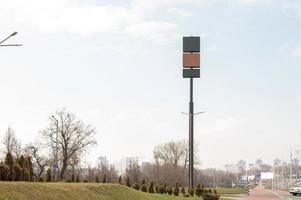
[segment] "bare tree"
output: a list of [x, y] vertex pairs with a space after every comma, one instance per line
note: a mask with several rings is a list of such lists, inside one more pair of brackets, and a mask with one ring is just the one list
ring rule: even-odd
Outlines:
[[[175, 167], [181, 166], [186, 167], [189, 161], [189, 148], [188, 143], [185, 139], [180, 141], [173, 141], [165, 143], [155, 147], [154, 152], [154, 157], [156, 164], [169, 164]], [[195, 146], [194, 149], [194, 153], [195, 161], [194, 159], [195, 164], [198, 163], [197, 154], [197, 146]]]
[[75, 175], [76, 166], [78, 166], [80, 162], [80, 158], [81, 152], [77, 152], [79, 153], [76, 153], [72, 156], [71, 157], [70, 161], [71, 171], [72, 181], [74, 181]]
[[155, 175], [156, 181], [159, 181], [160, 179], [160, 164], [161, 166], [160, 158], [161, 154], [159, 150], [160, 149], [156, 149], [156, 147], [153, 153], [154, 161]]
[[12, 128], [10, 127], [9, 126], [3, 138], [3, 143], [5, 147], [4, 152], [5, 153], [10, 153], [15, 157], [19, 157], [21, 153], [21, 145], [19, 141], [18, 141]]
[[43, 136], [46, 140], [48, 145], [52, 147], [57, 147], [58, 152], [61, 156], [62, 166], [60, 172], [60, 178], [64, 180], [66, 170], [69, 164], [70, 158], [78, 152], [82, 152], [86, 150], [90, 147], [96, 144], [96, 140], [95, 140], [94, 136], [96, 132], [90, 125], [85, 125], [81, 120], [77, 119], [75, 115], [68, 112], [64, 109], [63, 109], [56, 112], [53, 116], [49, 117], [50, 122], [49, 127], [42, 131]]
[[115, 167], [114, 165], [110, 165], [110, 166], [107, 177], [108, 178], [108, 182], [112, 183], [116, 183], [118, 178], [118, 172]]
[[51, 159], [46, 157], [47, 156], [42, 155], [40, 150], [41, 148], [39, 145], [35, 144], [30, 144], [25, 147], [25, 152], [31, 156], [33, 164], [34, 174], [34, 175], [37, 181], [42, 175], [43, 175], [47, 167], [50, 163]]
[[[153, 154], [154, 162], [152, 166], [144, 169], [144, 172], [153, 177], [151, 179], [157, 182], [165, 182], [171, 184], [177, 182], [182, 184], [186, 184], [188, 180], [187, 179], [187, 174], [188, 172], [187, 167], [189, 160], [189, 146], [187, 140], [182, 140], [178, 141], [172, 141], [159, 145], [154, 148]], [[198, 159], [197, 146], [194, 146], [194, 164], [198, 164]]]
[[113, 183], [117, 182], [118, 176], [118, 172], [115, 167], [114, 165], [108, 165], [108, 161], [107, 163], [106, 161], [101, 159], [102, 158], [101, 156], [98, 160], [97, 169], [97, 175], [99, 176], [100, 180], [104, 180], [104, 176], [105, 177], [107, 182]]
[[130, 180], [134, 183], [139, 183], [142, 177], [141, 169], [140, 165], [136, 162], [134, 161], [130, 161], [129, 166], [126, 170], [126, 176], [130, 178]]

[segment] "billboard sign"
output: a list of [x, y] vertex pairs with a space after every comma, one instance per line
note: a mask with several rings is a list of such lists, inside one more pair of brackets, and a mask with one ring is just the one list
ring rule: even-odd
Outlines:
[[183, 37], [183, 78], [199, 78], [200, 76], [200, 37]]

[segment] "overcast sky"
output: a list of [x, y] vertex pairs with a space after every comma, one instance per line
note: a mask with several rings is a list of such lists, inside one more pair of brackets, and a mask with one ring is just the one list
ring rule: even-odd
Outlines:
[[172, 140], [188, 139], [188, 118], [180, 112], [188, 112], [189, 90], [189, 81], [182, 78], [182, 36], [201, 35], [201, 78], [195, 81], [195, 111], [207, 111], [195, 118], [195, 139], [199, 144], [199, 156], [203, 167], [218, 167], [243, 159], [250, 163], [259, 158], [270, 164], [276, 158], [288, 160], [290, 147], [301, 143], [301, 2], [297, 0], [179, 0], [122, 0], [0, 0], [0, 40], [16, 30], [18, 34], [6, 43], [22, 43], [24, 47], [0, 47], [0, 136], [2, 137], [8, 126], [12, 127], [23, 144], [34, 141], [40, 131], [47, 126], [49, 117], [58, 109], [65, 107], [86, 123], [96, 128], [98, 145], [90, 151], [87, 160], [93, 161], [99, 156], [106, 156], [112, 161], [118, 160], [125, 156], [140, 156], [151, 161], [153, 148], [158, 144]]

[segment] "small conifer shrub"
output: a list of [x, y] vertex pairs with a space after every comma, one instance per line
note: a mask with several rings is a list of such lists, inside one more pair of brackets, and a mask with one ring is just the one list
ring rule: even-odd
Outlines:
[[173, 191], [172, 192], [172, 187], [167, 187], [167, 193], [170, 195], [172, 195]]
[[134, 189], [139, 190], [140, 190], [140, 187], [138, 183], [135, 183], [133, 187]]
[[48, 168], [46, 174], [46, 182], [51, 182], [52, 180], [52, 175], [51, 170], [52, 169]]
[[98, 183], [99, 183], [99, 177], [97, 175], [95, 178], [95, 182]]
[[102, 183], [106, 183], [107, 182], [107, 178], [105, 173], [103, 177]]
[[194, 196], [194, 189], [192, 188], [190, 188], [189, 187], [188, 192], [190, 196]]
[[174, 191], [173, 192], [175, 196], [179, 196], [179, 190], [180, 192], [179, 188], [179, 184], [177, 182], [174, 188]]
[[131, 187], [130, 180], [130, 179], [127, 175], [126, 181], [126, 185], [127, 187]]
[[184, 197], [186, 194], [186, 192], [185, 187], [181, 187], [181, 192]]
[[149, 193], [154, 193], [154, 186], [153, 182], [151, 182], [148, 189]]

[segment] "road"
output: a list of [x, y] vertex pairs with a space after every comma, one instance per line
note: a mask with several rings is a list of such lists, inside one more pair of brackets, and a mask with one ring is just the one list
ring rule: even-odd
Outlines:
[[278, 191], [276, 190], [274, 191], [269, 191], [271, 192], [277, 196], [279, 198], [277, 199], [288, 200], [301, 200], [301, 196], [294, 196], [288, 192], [279, 190]]
[[237, 200], [301, 200], [301, 196], [294, 196], [289, 193], [289, 192], [277, 190], [268, 190], [261, 188], [256, 188], [250, 191], [250, 196], [249, 196], [246, 198], [237, 198]]

